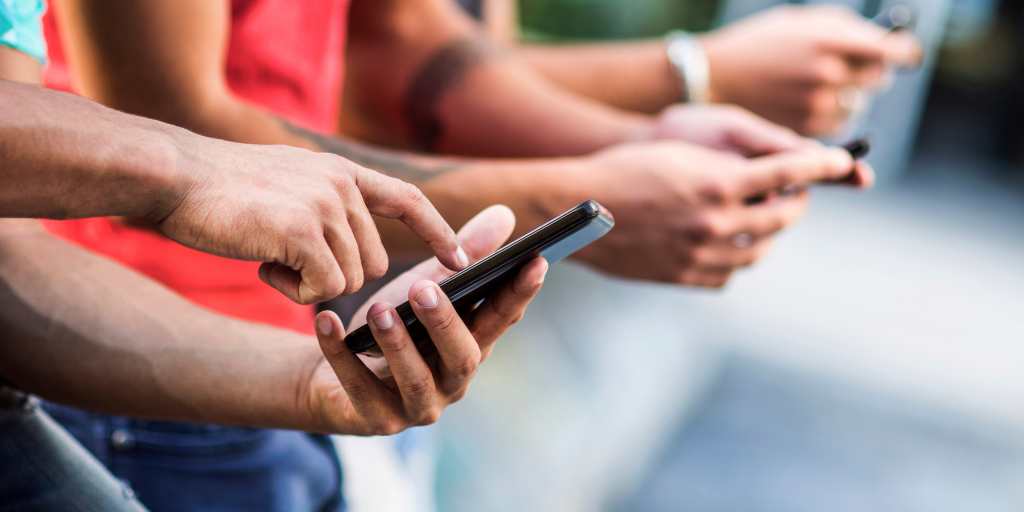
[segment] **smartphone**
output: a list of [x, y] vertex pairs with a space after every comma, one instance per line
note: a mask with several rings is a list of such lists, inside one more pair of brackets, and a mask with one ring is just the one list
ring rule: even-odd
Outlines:
[[[449, 298], [458, 312], [464, 319], [483, 301], [515, 277], [524, 266], [538, 256], [544, 257], [550, 264], [554, 264], [604, 236], [614, 225], [613, 216], [596, 201], [588, 200], [565, 212], [506, 245], [470, 266], [439, 283], [440, 288]], [[405, 302], [395, 309], [422, 354], [435, 350], [424, 328], [414, 314], [409, 303]], [[349, 334], [345, 339], [348, 348], [355, 353], [381, 353], [367, 324]]]
[[858, 160], [864, 158], [870, 151], [871, 147], [869, 139], [863, 137], [852, 140], [841, 147], [847, 151], [854, 160]]
[[[840, 146], [847, 151], [854, 160], [859, 160], [866, 156], [871, 148], [868, 138], [858, 138]], [[744, 204], [748, 206], [758, 205], [765, 202], [769, 196], [765, 194], [744, 198]], [[802, 186], [789, 186], [777, 192], [783, 196], [789, 196], [797, 194], [806, 188]], [[857, 177], [855, 172], [851, 172], [849, 175], [836, 181], [836, 183], [854, 183]]]

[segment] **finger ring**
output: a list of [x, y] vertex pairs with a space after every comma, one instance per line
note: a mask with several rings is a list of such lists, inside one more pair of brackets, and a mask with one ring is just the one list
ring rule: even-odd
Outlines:
[[732, 237], [732, 244], [737, 248], [743, 249], [752, 246], [754, 241], [754, 237], [749, 233], [740, 233]]

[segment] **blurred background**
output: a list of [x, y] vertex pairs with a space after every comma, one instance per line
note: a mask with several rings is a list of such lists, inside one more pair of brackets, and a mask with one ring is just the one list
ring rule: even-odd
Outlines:
[[[871, 159], [883, 180], [866, 195], [831, 189], [818, 190], [808, 218], [784, 237], [767, 261], [738, 277], [722, 292], [703, 292], [609, 280], [572, 265], [559, 266], [525, 324], [501, 344], [467, 399], [450, 410], [442, 424], [437, 488], [440, 510], [781, 511], [1024, 511], [1024, 200], [1024, 134], [1018, 121], [1024, 112], [1024, 3], [1006, 0], [847, 1], [868, 18], [899, 2], [918, 14], [914, 29], [929, 53], [923, 69], [903, 75], [846, 134], [869, 134], [874, 146]], [[657, 37], [672, 29], [706, 30], [780, 2], [739, 0], [521, 0], [515, 11], [524, 38], [549, 41]]]

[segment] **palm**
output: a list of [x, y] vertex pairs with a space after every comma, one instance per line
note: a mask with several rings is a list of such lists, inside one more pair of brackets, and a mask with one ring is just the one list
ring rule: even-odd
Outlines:
[[[348, 433], [361, 433], [362, 420], [339, 381], [338, 377], [326, 359], [321, 359], [310, 378], [309, 384], [313, 400], [311, 406], [315, 415], [320, 417], [337, 432]], [[471, 220], [459, 233], [460, 242], [472, 262], [491, 253], [509, 238], [514, 228], [515, 218], [511, 211], [506, 208], [496, 208], [492, 207]], [[346, 330], [351, 332], [365, 324], [367, 311], [374, 303], [385, 302], [394, 305], [407, 301], [409, 288], [418, 281], [425, 279], [437, 282], [452, 274], [435, 258], [431, 258], [400, 275], [375, 294], [355, 313], [352, 323]], [[388, 387], [396, 388], [384, 358], [360, 355], [363, 363], [379, 377]]]

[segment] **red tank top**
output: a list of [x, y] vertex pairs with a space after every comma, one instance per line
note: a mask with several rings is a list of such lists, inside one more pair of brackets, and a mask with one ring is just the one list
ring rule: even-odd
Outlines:
[[[241, 98], [308, 128], [325, 133], [335, 133], [343, 75], [342, 61], [349, 0], [231, 0], [231, 29], [225, 73], [230, 88]], [[258, 263], [230, 260], [188, 249], [151, 231], [127, 226], [115, 219], [96, 218], [68, 221], [46, 221], [47, 228], [57, 235], [124, 264], [160, 282], [195, 303], [230, 316], [308, 333], [313, 333], [313, 315], [310, 307], [295, 305], [257, 278]], [[68, 71], [54, 16], [51, 11], [44, 17], [44, 27], [49, 49], [49, 64], [43, 80], [52, 88], [74, 91], [73, 73]]]

